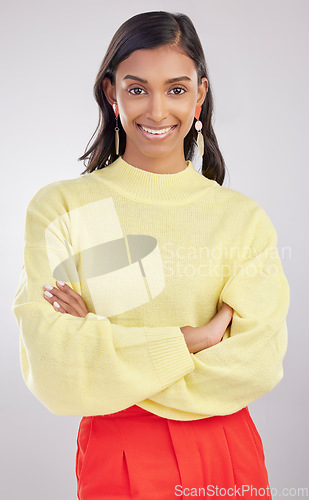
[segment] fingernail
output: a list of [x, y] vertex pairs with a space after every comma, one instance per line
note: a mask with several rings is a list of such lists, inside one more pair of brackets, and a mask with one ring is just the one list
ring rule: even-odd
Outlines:
[[49, 290], [52, 290], [53, 288], [51, 285], [47, 284], [46, 283], [44, 287]]
[[60, 305], [55, 301], [53, 304], [56, 308], [60, 308]]
[[50, 292], [46, 291], [45, 290], [44, 295], [48, 297], [52, 297], [53, 296]]
[[63, 286], [65, 285], [65, 283], [61, 281], [58, 280], [57, 283], [58, 285]]

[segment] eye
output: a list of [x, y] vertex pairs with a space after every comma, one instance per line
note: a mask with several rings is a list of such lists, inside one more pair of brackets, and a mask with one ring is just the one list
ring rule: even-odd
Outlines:
[[142, 91], [144, 90], [139, 87], [135, 87], [135, 88], [128, 89], [128, 92], [131, 93], [133, 94], [131, 95], [142, 95], [140, 94], [142, 93], [138, 92], [137, 93], [132, 91], [137, 91]]
[[177, 92], [173, 95], [183, 95], [181, 94], [187, 91], [183, 88], [181, 87], [175, 87], [171, 90], [174, 91], [183, 91], [182, 93], [178, 92]]

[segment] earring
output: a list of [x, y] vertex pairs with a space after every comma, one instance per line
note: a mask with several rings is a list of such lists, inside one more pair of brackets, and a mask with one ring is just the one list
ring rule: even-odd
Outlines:
[[119, 111], [118, 106], [115, 102], [113, 105], [113, 109], [115, 114], [116, 125], [114, 131], [115, 129], [115, 149], [116, 155], [120, 156], [119, 155], [119, 132], [118, 121]]
[[201, 106], [196, 106], [195, 115], [196, 120], [198, 120], [195, 123], [195, 128], [197, 131], [198, 132], [196, 141], [201, 157], [203, 157], [204, 151], [204, 140], [202, 132], [201, 134], [202, 127], [202, 123], [199, 119], [201, 111]]

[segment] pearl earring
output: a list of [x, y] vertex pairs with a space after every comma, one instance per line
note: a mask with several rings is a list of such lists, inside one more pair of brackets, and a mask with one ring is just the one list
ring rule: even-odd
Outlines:
[[204, 151], [204, 140], [202, 132], [201, 134], [202, 127], [202, 123], [199, 119], [202, 107], [200, 106], [196, 106], [195, 115], [196, 120], [198, 120], [195, 123], [195, 128], [197, 131], [198, 132], [196, 141], [201, 157], [203, 157]]

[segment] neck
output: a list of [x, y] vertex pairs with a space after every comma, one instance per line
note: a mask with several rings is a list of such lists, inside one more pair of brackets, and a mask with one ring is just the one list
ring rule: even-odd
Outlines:
[[185, 169], [180, 169], [175, 161], [173, 165], [173, 173], [168, 173], [152, 172], [145, 169], [143, 164], [140, 168], [128, 163], [120, 156], [117, 160], [101, 169], [94, 171], [90, 174], [124, 195], [136, 201], [141, 201], [146, 203], [165, 204], [180, 204], [189, 202], [198, 197], [203, 195], [218, 184], [215, 181], [208, 179], [196, 171], [192, 165], [191, 161], [187, 160]]

